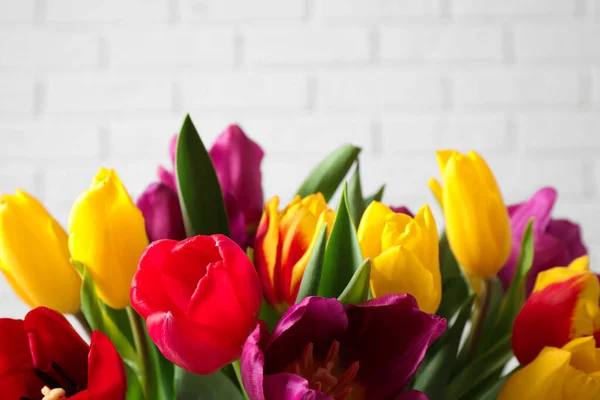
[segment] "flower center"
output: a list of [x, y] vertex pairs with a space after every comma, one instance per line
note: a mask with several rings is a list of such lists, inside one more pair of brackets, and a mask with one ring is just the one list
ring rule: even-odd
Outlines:
[[343, 372], [338, 361], [340, 343], [335, 339], [331, 345], [324, 361], [320, 362], [315, 361], [313, 354], [314, 348], [313, 343], [309, 343], [303, 350], [301, 360], [293, 365], [293, 370], [295, 374], [303, 377], [309, 381], [309, 388], [320, 391], [326, 394], [334, 400], [349, 400], [352, 392], [355, 388], [354, 381], [359, 369], [359, 365], [358, 361], [354, 362]]
[[[42, 388], [41, 392], [44, 396], [44, 400], [58, 400], [67, 398], [76, 394], [86, 389], [86, 386], [77, 385], [74, 381], [56, 362], [52, 361], [50, 364], [52, 372], [57, 378], [53, 377], [48, 373], [44, 372], [40, 369], [34, 368], [34, 372], [39, 379], [46, 385]], [[28, 397], [22, 395], [19, 400], [33, 400]]]

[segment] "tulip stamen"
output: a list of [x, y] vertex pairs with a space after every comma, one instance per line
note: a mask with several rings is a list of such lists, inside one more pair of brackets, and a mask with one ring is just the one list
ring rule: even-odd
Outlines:
[[359, 362], [353, 362], [343, 373], [339, 374], [340, 367], [338, 362], [340, 343], [335, 339], [331, 345], [325, 358], [322, 362], [316, 363], [314, 357], [314, 347], [313, 343], [307, 344], [303, 350], [301, 360], [293, 366], [294, 373], [307, 379], [311, 389], [318, 390], [329, 396], [334, 400], [347, 400], [353, 390], [353, 382], [357, 375], [359, 368]]
[[[43, 400], [57, 400], [70, 397], [85, 389], [85, 386], [76, 385], [72, 378], [55, 362], [51, 361], [50, 365], [52, 370], [60, 380], [56, 379], [47, 373], [37, 368], [34, 368], [34, 372], [39, 379], [43, 382], [45, 386], [42, 390], [42, 394], [45, 396]], [[20, 400], [30, 400], [26, 397], [21, 397]]]
[[49, 387], [45, 386], [42, 388], [41, 392], [44, 396], [42, 400], [59, 400], [66, 399], [66, 393], [64, 389], [60, 388], [50, 389]]

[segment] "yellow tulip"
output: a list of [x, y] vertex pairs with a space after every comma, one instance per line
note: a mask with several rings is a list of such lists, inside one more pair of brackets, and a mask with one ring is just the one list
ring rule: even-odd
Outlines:
[[69, 249], [73, 259], [82, 263], [88, 268], [96, 286], [100, 298], [112, 308], [121, 309], [129, 305], [129, 296], [131, 280], [137, 268], [138, 260], [148, 243], [143, 216], [140, 211], [133, 203], [115, 171], [101, 168], [89, 189], [80, 195], [72, 208], [69, 220]]
[[430, 209], [427, 205], [423, 206], [414, 218], [402, 213], [395, 213], [389, 208], [381, 203], [374, 201], [366, 209], [361, 219], [357, 233], [363, 256], [372, 260], [371, 279], [370, 283], [372, 293], [375, 298], [394, 293], [408, 293], [415, 297], [420, 309], [429, 313], [436, 313], [441, 300], [441, 278], [439, 264], [439, 246], [437, 226]]
[[544, 348], [534, 361], [525, 366], [510, 377], [499, 394], [498, 400], [569, 400], [573, 399], [582, 400], [596, 400], [600, 398], [600, 349], [596, 349], [596, 345], [593, 335], [572, 340], [561, 348], [551, 347]]
[[446, 225], [446, 233], [451, 249], [462, 268], [470, 276], [486, 279], [493, 277], [504, 265], [510, 255], [512, 235], [508, 212], [495, 179], [484, 159], [472, 150], [466, 155], [453, 151], [438, 151], [437, 157], [444, 187], [435, 179], [429, 180], [430, 187], [443, 209]]
[[3, 195], [0, 204], [0, 268], [15, 293], [30, 307], [46, 306], [62, 313], [76, 313], [80, 306], [80, 297], [81, 279], [70, 263], [66, 232], [36, 199], [23, 191], [17, 190], [15, 195]]

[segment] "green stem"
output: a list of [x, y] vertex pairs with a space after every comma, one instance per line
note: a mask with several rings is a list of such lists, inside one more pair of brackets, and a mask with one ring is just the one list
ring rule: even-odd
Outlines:
[[482, 293], [481, 300], [475, 316], [467, 344], [468, 343], [469, 348], [467, 353], [468, 359], [473, 359], [477, 353], [487, 314], [489, 310], [491, 297], [492, 297], [492, 291], [491, 280], [483, 280]]
[[81, 326], [83, 328], [90, 338], [93, 330], [89, 324], [87, 320], [81, 311], [79, 311], [72, 315], [77, 319], [77, 320]]
[[245, 389], [242, 380], [241, 373], [240, 358], [232, 363], [233, 368], [239, 384], [240, 389], [245, 400], [250, 400], [248, 395]]
[[145, 399], [150, 400], [150, 389], [149, 374], [151, 370], [151, 362], [150, 355], [147, 350], [148, 348], [143, 326], [140, 318], [137, 314], [131, 307], [127, 307], [126, 310], [133, 334], [136, 350], [138, 357], [138, 367], [140, 382]]

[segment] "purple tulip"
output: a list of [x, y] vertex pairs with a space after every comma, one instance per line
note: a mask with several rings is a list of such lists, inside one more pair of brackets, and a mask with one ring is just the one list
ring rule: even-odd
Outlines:
[[151, 183], [137, 201], [137, 206], [141, 211], [144, 217], [146, 230], [149, 240], [153, 241], [161, 239], [183, 240], [186, 236], [178, 196], [176, 192], [170, 187], [162, 183]]
[[403, 206], [393, 207], [395, 206], [390, 206], [390, 209], [395, 213], [402, 213], [414, 218], [414, 216], [412, 213], [407, 207]]
[[420, 311], [414, 298], [407, 294], [386, 296], [357, 305], [344, 306], [335, 298], [309, 297], [287, 310], [270, 335], [264, 323], [260, 322], [245, 343], [241, 358], [241, 371], [243, 383], [251, 400], [291, 400], [300, 399], [335, 400], [347, 398], [377, 400], [391, 399], [402, 400], [419, 400], [428, 398], [418, 391], [402, 391], [421, 363], [429, 345], [442, 334], [446, 326], [445, 319]]
[[[229, 125], [226, 130], [219, 135], [209, 152], [217, 174], [223, 194], [229, 221], [229, 226], [232, 239], [243, 248], [252, 245], [253, 234], [261, 217], [263, 209], [263, 200], [261, 165], [264, 153], [259, 145], [247, 137], [238, 125]], [[161, 166], [158, 169], [158, 175], [161, 183], [169, 187], [176, 194], [178, 190], [174, 173]], [[173, 172], [175, 169], [175, 159], [178, 135], [174, 135], [170, 142], [169, 149]], [[142, 211], [145, 217], [150, 210]], [[173, 225], [179, 221], [172, 221]]]
[[527, 296], [531, 293], [538, 273], [556, 266], [566, 266], [575, 259], [588, 253], [582, 239], [579, 225], [564, 219], [552, 219], [551, 215], [557, 196], [556, 190], [549, 187], [538, 190], [527, 202], [514, 205], [508, 207], [513, 235], [513, 242], [512, 251], [508, 261], [498, 275], [505, 288], [508, 288], [513, 277], [521, 247], [521, 242], [524, 231], [530, 218], [534, 217], [533, 231], [534, 239], [534, 256], [533, 265], [527, 279], [526, 286]]

